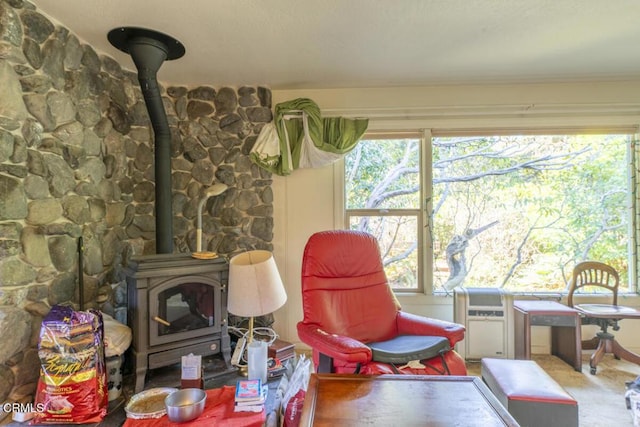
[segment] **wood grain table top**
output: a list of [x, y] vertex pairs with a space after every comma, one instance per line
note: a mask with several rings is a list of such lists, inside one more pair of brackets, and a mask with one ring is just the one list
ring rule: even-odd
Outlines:
[[312, 374], [306, 395], [300, 425], [305, 426], [427, 426], [431, 427], [470, 426], [518, 426], [517, 423], [496, 399], [479, 377], [467, 376], [388, 375]]

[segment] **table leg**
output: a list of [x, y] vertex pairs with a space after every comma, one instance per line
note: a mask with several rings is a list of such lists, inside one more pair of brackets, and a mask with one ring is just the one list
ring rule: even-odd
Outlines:
[[515, 359], [527, 360], [531, 359], [530, 342], [531, 330], [530, 332], [529, 316], [519, 310], [514, 309], [514, 355]]
[[582, 366], [579, 327], [579, 323], [578, 326], [566, 327], [555, 326], [551, 327], [552, 339], [552, 354], [560, 358], [570, 365], [574, 367], [574, 370], [581, 372]]

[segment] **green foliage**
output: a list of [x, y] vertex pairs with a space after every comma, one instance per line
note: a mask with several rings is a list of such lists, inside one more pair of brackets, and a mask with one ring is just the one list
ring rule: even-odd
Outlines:
[[403, 139], [401, 140], [363, 140], [358, 145], [345, 159], [346, 177], [346, 203], [347, 209], [385, 209], [419, 208], [419, 144], [417, 140]]
[[[434, 184], [434, 196], [448, 198], [436, 214], [434, 235], [445, 243], [455, 235], [493, 220], [499, 221], [498, 225], [470, 242], [469, 252], [473, 255], [472, 266], [464, 283], [468, 286], [504, 286], [517, 291], [533, 290], [560, 291], [566, 287], [569, 272], [575, 263], [584, 259], [596, 259], [625, 267], [620, 271], [626, 274], [627, 254], [628, 195], [626, 159], [627, 137], [616, 135], [590, 135], [586, 136], [533, 136], [477, 138], [473, 140], [452, 138], [434, 142], [434, 150], [441, 151], [438, 157], [456, 166], [437, 170], [441, 175], [433, 181], [450, 181], [447, 195], [442, 185]], [[443, 284], [447, 277], [440, 276], [438, 281]], [[469, 175], [474, 177], [472, 182], [464, 181]]]
[[[438, 289], [450, 277], [445, 250], [455, 236], [497, 221], [496, 225], [471, 238], [465, 253], [468, 273], [463, 284], [467, 286], [504, 286], [517, 291], [531, 290], [559, 291], [566, 287], [570, 271], [575, 263], [585, 259], [597, 259], [614, 265], [626, 282], [628, 255], [628, 233], [630, 213], [628, 154], [629, 139], [628, 135], [516, 135], [512, 136], [437, 138], [433, 140], [432, 189], [434, 256], [434, 289]], [[362, 141], [346, 158], [346, 209], [420, 209], [419, 141], [414, 139]], [[379, 214], [371, 210], [371, 216], [360, 216], [351, 226], [373, 232], [386, 247], [387, 271], [399, 286], [415, 287], [415, 251], [407, 253], [407, 241], [417, 240], [417, 231], [404, 226], [401, 233], [386, 225], [384, 233], [373, 219]], [[392, 247], [402, 241], [402, 250]]]

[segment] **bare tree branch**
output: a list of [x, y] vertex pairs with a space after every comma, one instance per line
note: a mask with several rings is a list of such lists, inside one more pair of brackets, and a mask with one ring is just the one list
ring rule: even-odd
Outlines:
[[[393, 183], [398, 181], [402, 176], [419, 173], [419, 169], [416, 167], [408, 167], [415, 153], [418, 149], [418, 143], [414, 141], [406, 145], [402, 158], [398, 164], [392, 168], [382, 180], [375, 187], [371, 193], [369, 199], [366, 204], [366, 207], [371, 209], [379, 206], [379, 205], [390, 196], [384, 196], [388, 193], [392, 194], [395, 192], [388, 192], [387, 190], [391, 185]], [[400, 189], [398, 194], [410, 194], [410, 189]]]
[[[559, 170], [568, 168], [573, 166], [571, 160], [587, 151], [588, 147], [578, 151], [566, 154], [550, 155], [520, 162], [505, 168], [497, 169], [464, 176], [451, 176], [436, 178], [434, 176], [433, 183], [436, 184], [447, 182], [468, 182], [477, 180], [489, 176], [497, 176], [509, 174], [521, 170], [532, 170], [536, 171], [549, 170]], [[448, 159], [448, 161], [458, 161], [462, 157]], [[561, 162], [553, 162], [558, 159], [566, 159]]]
[[543, 229], [548, 228], [560, 220], [560, 216], [544, 226], [536, 226], [541, 217], [538, 217], [534, 222], [534, 224], [528, 230], [523, 237], [516, 251], [516, 257], [514, 262], [506, 274], [499, 288], [504, 288], [508, 282], [515, 272], [517, 268], [522, 262], [522, 251], [530, 237], [533, 231], [537, 229]]

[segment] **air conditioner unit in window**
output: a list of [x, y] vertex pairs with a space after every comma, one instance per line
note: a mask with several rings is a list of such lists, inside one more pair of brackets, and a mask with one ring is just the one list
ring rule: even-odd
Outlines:
[[454, 290], [454, 321], [465, 326], [466, 331], [464, 340], [456, 344], [456, 350], [465, 360], [478, 360], [485, 357], [514, 359], [513, 299], [513, 295], [499, 288], [465, 288], [459, 287]]

